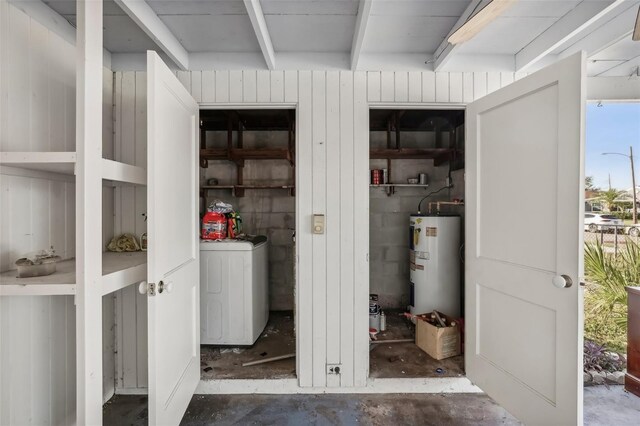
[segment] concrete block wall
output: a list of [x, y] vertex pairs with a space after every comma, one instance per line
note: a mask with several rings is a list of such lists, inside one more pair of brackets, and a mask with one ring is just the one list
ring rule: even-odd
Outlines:
[[[395, 183], [407, 183], [408, 178], [417, 177], [419, 173], [427, 173], [429, 188], [396, 188], [395, 193], [388, 196], [384, 188], [370, 188], [370, 293], [378, 294], [380, 303], [383, 308], [405, 308], [409, 300], [409, 244], [408, 237], [409, 216], [417, 211], [419, 201], [428, 194], [444, 186], [449, 170], [448, 163], [435, 168], [433, 160], [392, 160], [389, 181]], [[441, 201], [464, 197], [464, 170], [452, 171], [453, 188], [445, 190], [431, 196], [422, 203], [422, 212], [427, 212], [429, 201]], [[435, 141], [435, 135], [429, 132], [402, 135], [402, 146], [416, 145], [418, 139], [422, 140], [419, 146], [425, 147], [425, 141]], [[383, 141], [386, 147], [386, 134], [382, 132], [370, 132], [370, 145], [380, 147]], [[387, 167], [387, 160], [370, 160], [370, 169], [381, 169]], [[464, 215], [463, 207], [443, 207], [442, 211]]]
[[[295, 247], [292, 239], [295, 228], [295, 197], [290, 196], [288, 190], [279, 189], [245, 190], [245, 197], [234, 197], [231, 190], [208, 190], [206, 196], [206, 205], [217, 199], [232, 204], [243, 220], [243, 229], [245, 233], [257, 235], [267, 235], [269, 239], [269, 297], [271, 310], [294, 310], [294, 290], [295, 286], [294, 271]], [[294, 170], [286, 160], [246, 160], [244, 170], [244, 183], [248, 185], [253, 184], [262, 184], [286, 185], [294, 183]], [[287, 147], [287, 132], [251, 132], [245, 131], [243, 137], [244, 147]], [[226, 161], [209, 161], [209, 167], [201, 170], [201, 179], [203, 183], [210, 178], [217, 178], [220, 185], [236, 184], [236, 165]], [[227, 146], [227, 132], [208, 132], [207, 139], [209, 148]]]

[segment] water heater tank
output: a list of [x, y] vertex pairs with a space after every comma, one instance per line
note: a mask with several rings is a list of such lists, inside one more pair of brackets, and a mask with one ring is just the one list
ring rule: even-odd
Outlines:
[[461, 316], [461, 298], [460, 271], [462, 267], [460, 257], [460, 246], [461, 218], [457, 216], [451, 216], [411, 215], [410, 220], [410, 302], [409, 310], [413, 314], [421, 314], [436, 310], [450, 316], [457, 317]]

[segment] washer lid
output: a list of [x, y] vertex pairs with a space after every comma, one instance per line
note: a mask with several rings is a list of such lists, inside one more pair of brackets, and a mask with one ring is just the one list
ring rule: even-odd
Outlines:
[[214, 251], [218, 250], [231, 251], [249, 251], [259, 247], [267, 243], [268, 240], [266, 236], [252, 236], [242, 240], [238, 239], [210, 240], [200, 240], [200, 251]]

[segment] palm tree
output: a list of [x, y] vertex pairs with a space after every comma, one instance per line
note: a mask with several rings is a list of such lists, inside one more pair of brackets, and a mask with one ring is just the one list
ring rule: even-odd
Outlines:
[[612, 188], [608, 190], [600, 192], [599, 199], [603, 202], [610, 212], [612, 212], [617, 209], [616, 203], [619, 197], [624, 194], [624, 191], [620, 191]]

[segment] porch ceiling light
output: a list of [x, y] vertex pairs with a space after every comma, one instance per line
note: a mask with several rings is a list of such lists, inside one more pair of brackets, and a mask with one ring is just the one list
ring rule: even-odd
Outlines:
[[455, 45], [463, 43], [471, 39], [475, 36], [486, 26], [504, 12], [516, 2], [516, 0], [493, 0], [469, 19], [452, 34], [448, 37], [448, 42]]

